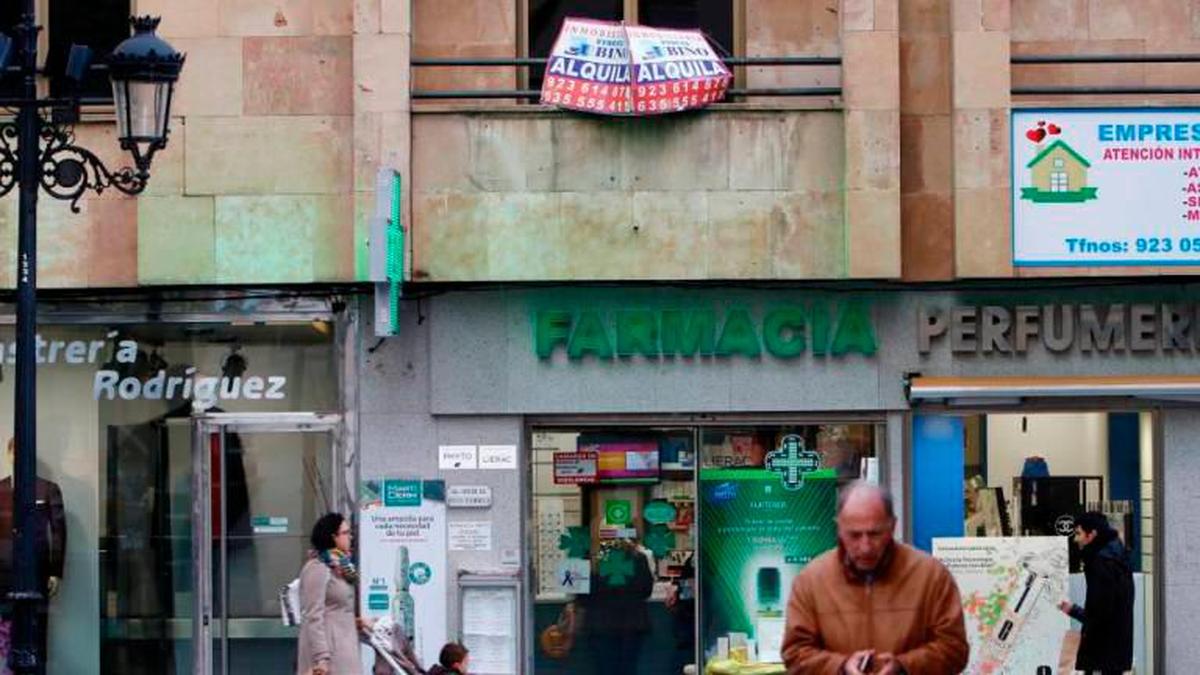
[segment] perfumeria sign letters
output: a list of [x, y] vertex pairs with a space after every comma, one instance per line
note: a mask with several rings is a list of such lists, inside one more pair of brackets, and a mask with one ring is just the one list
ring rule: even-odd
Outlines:
[[994, 305], [939, 307], [922, 307], [918, 312], [917, 336], [920, 354], [928, 354], [936, 347], [947, 347], [954, 353], [994, 353], [1023, 354], [1036, 348], [1058, 353], [1075, 350], [1086, 353], [1149, 353], [1194, 352], [1200, 349], [1200, 303], [1137, 303], [1131, 304], [1115, 303], [1111, 304], [1059, 304], [1007, 306]]
[[765, 354], [780, 359], [794, 359], [809, 351], [815, 356], [841, 356], [854, 353], [870, 356], [876, 352], [876, 336], [869, 304], [861, 299], [778, 304], [757, 311], [745, 306], [654, 309], [644, 308], [598, 309], [591, 307], [565, 307], [533, 311], [533, 342], [538, 359], [549, 360], [559, 350], [565, 351], [569, 360], [580, 360], [589, 356], [601, 360], [638, 356], [652, 360], [680, 357], [733, 357], [760, 358]]

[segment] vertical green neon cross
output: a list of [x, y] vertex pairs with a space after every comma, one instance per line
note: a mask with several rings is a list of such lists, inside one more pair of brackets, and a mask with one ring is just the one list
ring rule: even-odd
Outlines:
[[765, 464], [767, 470], [780, 474], [781, 481], [786, 489], [793, 490], [800, 488], [803, 484], [803, 474], [818, 470], [821, 463], [820, 454], [806, 449], [803, 438], [797, 435], [787, 435], [781, 441], [779, 448], [767, 454]]

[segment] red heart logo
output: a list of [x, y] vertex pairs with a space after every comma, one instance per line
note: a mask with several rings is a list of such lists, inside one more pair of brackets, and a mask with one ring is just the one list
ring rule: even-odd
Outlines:
[[1040, 128], [1028, 130], [1026, 133], [1027, 138], [1036, 143], [1040, 143], [1046, 136], [1046, 130]]
[[1052, 123], [1048, 125], [1047, 130], [1050, 135], [1057, 135], [1061, 132], [1061, 128], [1056, 125]]

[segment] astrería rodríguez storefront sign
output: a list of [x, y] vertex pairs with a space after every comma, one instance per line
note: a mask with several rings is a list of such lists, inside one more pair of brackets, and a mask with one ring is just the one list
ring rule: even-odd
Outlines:
[[1178, 109], [1015, 110], [1012, 115], [1012, 196], [1013, 260], [1015, 265], [1125, 265], [1200, 264], [1200, 108]]
[[[200, 368], [190, 365], [172, 369], [151, 367], [148, 371], [139, 372], [139, 362], [147, 358], [136, 340], [123, 338], [117, 331], [110, 331], [101, 339], [48, 339], [39, 333], [35, 337], [35, 361], [38, 366], [76, 366], [96, 368], [92, 381], [93, 398], [97, 400], [193, 400], [205, 408], [215, 406], [219, 400], [281, 400], [287, 397], [288, 376], [223, 373], [220, 377], [207, 374]], [[16, 342], [0, 343], [0, 364], [14, 365], [16, 360]]]

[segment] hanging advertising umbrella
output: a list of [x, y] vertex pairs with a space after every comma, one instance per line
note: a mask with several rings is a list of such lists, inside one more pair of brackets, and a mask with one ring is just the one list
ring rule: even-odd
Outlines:
[[541, 93], [541, 102], [566, 109], [609, 115], [648, 115], [670, 113], [700, 108], [723, 98], [732, 78], [731, 73], [700, 31], [629, 26], [620, 23], [568, 18], [564, 21], [549, 58]]

